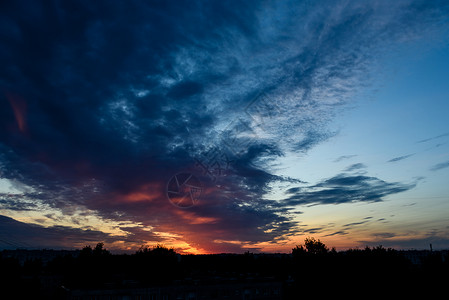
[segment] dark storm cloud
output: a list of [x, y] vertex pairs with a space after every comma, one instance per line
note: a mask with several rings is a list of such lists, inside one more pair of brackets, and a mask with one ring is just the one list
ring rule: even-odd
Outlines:
[[123, 237], [114, 237], [100, 231], [90, 230], [85, 230], [63, 226], [58, 226], [46, 227], [34, 224], [29, 224], [17, 221], [8, 217], [0, 215], [0, 247], [13, 249], [20, 248], [47, 248], [72, 249], [101, 241], [109, 243], [114, 241], [123, 239]]
[[406, 191], [411, 189], [415, 186], [414, 184], [392, 183], [386, 182], [375, 177], [359, 175], [355, 175], [343, 173], [323, 181], [315, 185], [304, 188], [297, 193], [293, 193], [285, 199], [284, 205], [292, 206], [297, 205], [337, 204], [359, 202], [377, 202], [382, 201], [386, 196]]
[[[68, 226], [53, 226], [47, 227], [18, 221], [8, 217], [0, 215], [0, 248], [62, 248], [69, 249], [80, 248], [86, 245], [104, 242], [113, 247], [113, 242], [129, 242], [136, 245], [142, 245], [149, 241], [157, 241], [161, 239], [151, 231], [146, 230], [140, 226], [126, 226], [120, 227], [124, 235], [112, 235], [98, 230], [94, 230], [86, 226], [83, 228], [76, 228]], [[42, 223], [46, 220], [37, 219], [38, 223]]]
[[[295, 232], [295, 223], [284, 206], [264, 198], [272, 183], [298, 180], [274, 175], [269, 166], [271, 161], [289, 151], [304, 152], [335, 134], [326, 124], [364, 83], [371, 61], [388, 43], [401, 37], [416, 38], [435, 27], [447, 11], [447, 6], [418, 1], [364, 5], [330, 1], [323, 4], [293, 2], [213, 2], [193, 1], [172, 3], [135, 1], [119, 2], [87, 1], [67, 2], [3, 1], [0, 10], [0, 92], [0, 163], [2, 177], [20, 182], [32, 190], [23, 193], [27, 206], [2, 199], [2, 207], [13, 210], [51, 207], [70, 215], [75, 207], [86, 207], [106, 219], [135, 221], [164, 232], [175, 232], [197, 245], [204, 247], [219, 233], [223, 242], [239, 240], [257, 243]], [[361, 201], [379, 201], [387, 195], [411, 188], [399, 183], [388, 183], [374, 177], [338, 175], [319, 184], [294, 193], [287, 201], [290, 205], [320, 203], [339, 203]], [[188, 211], [178, 210], [167, 201], [165, 190], [167, 181], [178, 172], [197, 172], [194, 162], [213, 146], [233, 154], [227, 175], [219, 178], [220, 188], [206, 176], [198, 175], [205, 185], [205, 192], [199, 205]], [[231, 135], [227, 145], [223, 140], [223, 131]], [[234, 243], [219, 243], [236, 247]]]
[[0, 199], [0, 207], [1, 209], [19, 211], [28, 211], [33, 210], [37, 207], [36, 206], [35, 204], [32, 204], [18, 203], [10, 199]]

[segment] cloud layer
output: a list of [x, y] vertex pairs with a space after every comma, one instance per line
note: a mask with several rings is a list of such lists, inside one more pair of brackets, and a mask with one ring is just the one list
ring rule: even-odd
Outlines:
[[[122, 3], [82, 1], [71, 3], [60, 1], [41, 3], [5, 2], [1, 4], [0, 94], [0, 165], [3, 178], [19, 183], [20, 196], [1, 194], [0, 205], [3, 210], [58, 210], [68, 215], [79, 209], [93, 211], [106, 220], [131, 221], [153, 228], [155, 234], [147, 239], [169, 240], [168, 235], [174, 234], [193, 247], [207, 251], [235, 250], [281, 239], [297, 232], [297, 220], [289, 213], [292, 206], [383, 200], [385, 196], [411, 189], [411, 185], [386, 182], [378, 178], [357, 174], [339, 174], [303, 189], [292, 190], [282, 205], [265, 197], [275, 182], [294, 183], [302, 179], [274, 176], [269, 163], [290, 151], [305, 152], [335, 134], [326, 125], [365, 84], [377, 56], [395, 45], [391, 41], [407, 42], [436, 30], [448, 11], [447, 5], [417, 1], [354, 3], [328, 1], [324, 3], [300, 2], [214, 2], [192, 1], [175, 3], [129, 1]], [[192, 209], [184, 210], [173, 206], [167, 199], [166, 186], [171, 177], [181, 172], [195, 174], [203, 184], [202, 198]], [[364, 167], [361, 163], [345, 171], [351, 172]]]

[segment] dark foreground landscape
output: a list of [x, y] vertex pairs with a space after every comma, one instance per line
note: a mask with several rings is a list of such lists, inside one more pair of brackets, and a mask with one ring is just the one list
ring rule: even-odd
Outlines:
[[40, 250], [3, 250], [0, 254], [1, 284], [1, 299], [171, 299], [298, 299], [306, 297], [350, 296], [361, 298], [376, 296], [385, 297], [397, 296], [401, 298], [422, 294], [429, 295], [447, 290], [449, 275], [448, 251], [400, 251], [379, 247], [341, 251], [329, 250], [320, 240], [306, 239], [305, 245], [295, 247], [290, 254], [254, 254], [249, 252], [242, 254], [180, 255], [173, 250], [160, 245], [150, 248], [142, 248], [134, 254], [111, 254], [100, 242], [94, 247], [87, 246], [76, 251]]

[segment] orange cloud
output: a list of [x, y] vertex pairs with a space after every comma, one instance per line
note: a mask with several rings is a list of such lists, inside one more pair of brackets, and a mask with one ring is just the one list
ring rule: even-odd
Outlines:
[[199, 216], [195, 213], [180, 209], [175, 211], [176, 214], [182, 218], [187, 221], [188, 224], [196, 225], [201, 224], [211, 224], [216, 222], [220, 219], [212, 217], [203, 217]]
[[19, 129], [23, 134], [27, 131], [26, 116], [26, 102], [20, 96], [14, 95], [10, 93], [7, 93], [6, 96], [13, 110], [17, 125]]
[[124, 195], [123, 199], [127, 202], [153, 201], [154, 200], [159, 199], [161, 196], [161, 185], [157, 183], [148, 183], [150, 184], [145, 184], [143, 185], [137, 190]]

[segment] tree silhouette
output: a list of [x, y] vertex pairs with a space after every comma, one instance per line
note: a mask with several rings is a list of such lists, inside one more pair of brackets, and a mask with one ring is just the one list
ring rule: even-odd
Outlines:
[[86, 245], [86, 246], [82, 248], [80, 252], [80, 256], [81, 258], [88, 257], [92, 256], [92, 251], [93, 253], [92, 247], [90, 245]]
[[151, 249], [146, 245], [141, 246], [137, 252], [135, 253], [138, 255], [142, 255], [161, 256], [175, 256], [176, 254], [174, 248], [169, 248], [161, 244], [157, 244]]
[[304, 242], [304, 246], [300, 245], [297, 245], [294, 249], [293, 247], [292, 252], [293, 256], [298, 256], [306, 254], [317, 255], [322, 255], [327, 254], [329, 250], [325, 244], [318, 239], [318, 240], [312, 237], [307, 237]]
[[296, 247], [292, 249], [292, 255], [295, 257], [302, 256], [300, 255], [305, 255], [307, 252], [305, 248], [301, 245], [296, 245]]
[[97, 244], [93, 250], [92, 253], [94, 256], [101, 256], [110, 255], [110, 252], [104, 248], [104, 243], [101, 242]]
[[104, 244], [103, 242], [99, 242], [92, 250], [92, 247], [89, 245], [83, 247], [80, 253], [80, 257], [86, 257], [97, 256], [95, 257], [102, 256], [106, 256], [111, 254], [109, 251], [104, 248]]
[[318, 240], [314, 240], [316, 239], [312, 237], [313, 238], [306, 238], [305, 241], [305, 246], [307, 250], [308, 253], [313, 254], [326, 254], [328, 251], [328, 249], [325, 244], [320, 241], [318, 238]]

